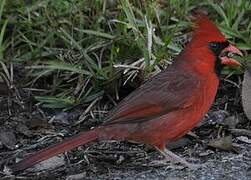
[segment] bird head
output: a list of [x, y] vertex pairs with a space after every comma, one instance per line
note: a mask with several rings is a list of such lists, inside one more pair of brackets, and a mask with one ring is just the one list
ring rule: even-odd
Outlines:
[[[215, 61], [216, 59], [216, 68], [220, 68], [221, 69], [224, 65], [232, 67], [240, 66], [241, 64], [237, 61], [235, 59], [231, 58], [233, 55], [237, 55], [242, 56], [242, 54], [240, 50], [236, 47], [228, 42], [225, 37], [220, 31], [217, 27], [205, 14], [199, 13], [196, 15], [196, 19], [195, 23], [196, 25], [193, 33], [192, 44], [192, 45], [197, 47], [198, 51], [201, 48], [208, 49], [215, 57], [216, 55]], [[211, 59], [207, 60], [211, 62]]]

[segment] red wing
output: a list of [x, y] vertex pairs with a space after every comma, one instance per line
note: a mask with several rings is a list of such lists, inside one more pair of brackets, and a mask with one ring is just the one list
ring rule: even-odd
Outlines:
[[184, 108], [191, 105], [192, 96], [194, 91], [198, 88], [199, 83], [198, 79], [193, 75], [189, 73], [189, 74], [183, 71], [179, 73], [175, 67], [171, 67], [167, 70], [163, 71], [148, 81], [124, 99], [118, 105], [108, 116], [107, 120], [104, 125], [112, 124], [117, 123], [135, 123], [141, 121], [145, 121], [169, 112], [176, 110], [180, 108]]

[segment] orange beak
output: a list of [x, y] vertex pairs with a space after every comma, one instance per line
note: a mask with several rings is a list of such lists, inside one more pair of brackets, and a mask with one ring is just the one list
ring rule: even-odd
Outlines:
[[[221, 64], [226, 65], [232, 67], [237, 67], [242, 65], [238, 62], [238, 61], [227, 56], [220, 57], [221, 59]], [[230, 44], [229, 46], [222, 50], [224, 51], [221, 52], [231, 53], [241, 56], [243, 56], [242, 52], [236, 47]]]

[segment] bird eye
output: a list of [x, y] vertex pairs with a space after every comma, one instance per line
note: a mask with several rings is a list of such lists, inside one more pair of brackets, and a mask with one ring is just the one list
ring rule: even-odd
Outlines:
[[219, 48], [219, 43], [212, 42], [209, 44], [211, 49], [216, 50]]
[[216, 56], [219, 56], [223, 48], [224, 48], [222, 43], [216, 42], [210, 42], [209, 45], [210, 49], [213, 51]]

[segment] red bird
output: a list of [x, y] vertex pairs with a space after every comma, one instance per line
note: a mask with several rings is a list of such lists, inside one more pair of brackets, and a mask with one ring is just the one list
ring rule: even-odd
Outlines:
[[176, 140], [184, 135], [192, 129], [203, 117], [208, 111], [214, 100], [219, 83], [219, 76], [223, 65], [236, 66], [240, 65], [237, 61], [227, 56], [229, 52], [242, 56], [242, 54], [239, 50], [228, 42], [213, 22], [210, 21], [206, 15], [200, 14], [196, 16], [196, 26], [193, 33], [193, 37], [180, 55], [176, 58], [171, 66], [146, 82], [119, 103], [117, 107], [110, 112], [104, 124], [90, 131], [84, 132], [30, 156], [14, 165], [11, 169], [15, 172], [23, 170], [63, 152], [68, 151], [79, 146], [93, 141], [104, 140], [125, 140], [148, 144], [152, 145], [163, 154], [176, 160], [190, 167], [190, 164], [170, 151], [166, 149], [166, 144]]

